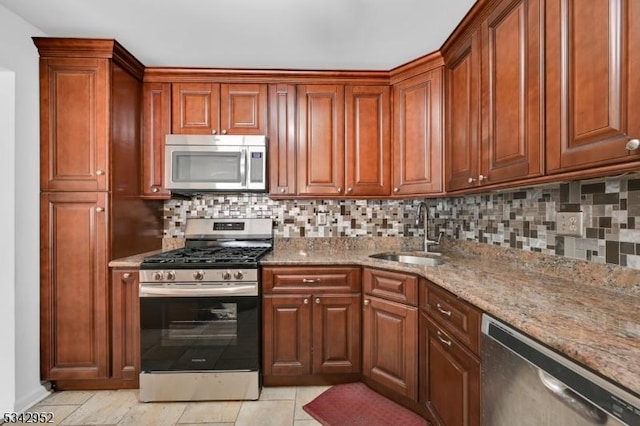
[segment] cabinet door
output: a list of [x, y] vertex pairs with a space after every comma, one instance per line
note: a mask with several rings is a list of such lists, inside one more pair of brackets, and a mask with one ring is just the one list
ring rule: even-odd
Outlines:
[[111, 289], [111, 322], [112, 378], [137, 381], [140, 373], [140, 341], [139, 296], [138, 292], [139, 274], [137, 270], [116, 270], [112, 272]]
[[147, 198], [156, 198], [165, 199], [170, 197], [170, 192], [164, 188], [164, 150], [165, 136], [171, 133], [171, 83], [143, 83], [143, 124], [142, 151], [143, 155], [142, 162], [142, 197]]
[[443, 142], [443, 71], [441, 67], [394, 85], [394, 151], [393, 155], [394, 179], [394, 188], [392, 192], [396, 195], [436, 193], [442, 192]]
[[482, 128], [481, 165], [480, 175], [474, 176], [481, 184], [492, 183], [542, 175], [543, 171], [544, 130], [542, 77], [543, 73], [542, 30], [541, 26], [543, 10], [541, 0], [503, 0], [482, 24], [483, 51], [482, 72], [482, 99], [487, 111], [482, 114]]
[[638, 35], [640, 31], [640, 6], [637, 1], [601, 0], [551, 0], [546, 4], [546, 112], [547, 172], [556, 172], [621, 162], [638, 158], [639, 150], [630, 152], [625, 149], [626, 142], [631, 138], [640, 138], [640, 106], [638, 102], [640, 91], [640, 43]]
[[40, 292], [41, 314], [41, 379], [46, 380], [85, 379], [107, 378], [109, 374], [109, 343], [108, 316], [109, 298], [107, 288], [108, 279], [107, 256], [107, 193], [93, 192], [56, 192], [42, 194], [40, 202], [41, 214], [41, 277]]
[[425, 313], [420, 312], [421, 346], [421, 359], [424, 360], [419, 380], [426, 386], [421, 386], [421, 402], [426, 405], [427, 410], [437, 423], [449, 426], [475, 426], [480, 425], [481, 412], [480, 407], [480, 360], [435, 324]]
[[256, 135], [266, 135], [267, 123], [267, 84], [221, 84], [220, 89], [220, 127], [219, 132], [223, 134]]
[[344, 87], [339, 85], [300, 85], [298, 89], [298, 128], [299, 132], [298, 143], [298, 195], [309, 195], [340, 196], [344, 194]]
[[345, 90], [346, 108], [346, 142], [345, 183], [347, 195], [362, 196], [388, 196], [391, 191], [391, 158], [390, 123], [389, 86], [346, 86]]
[[363, 374], [389, 389], [401, 395], [417, 401], [417, 389], [418, 383], [417, 376], [418, 350], [417, 345], [418, 317], [417, 308], [410, 307], [397, 303], [369, 296], [364, 296], [363, 309]]
[[216, 134], [219, 130], [219, 116], [220, 89], [219, 84], [199, 83], [174, 83], [172, 86], [172, 133], [177, 134]]
[[360, 307], [360, 295], [345, 295], [319, 294], [313, 296], [313, 361], [314, 365], [313, 370], [314, 374], [333, 374], [360, 373], [361, 344]]
[[311, 374], [311, 337], [312, 320], [311, 315], [311, 294], [307, 295], [286, 295], [278, 296], [264, 295], [263, 300], [263, 362], [265, 375], [304, 375]]
[[268, 146], [269, 168], [269, 187], [271, 196], [287, 196], [296, 194], [296, 107], [296, 89], [294, 85], [280, 84], [271, 84], [269, 88], [269, 135]]
[[478, 33], [474, 33], [463, 43], [447, 66], [447, 123], [446, 186], [448, 191], [468, 188], [476, 185], [478, 174], [480, 98], [480, 61], [480, 38]]
[[109, 182], [108, 169], [108, 146], [109, 130], [106, 125], [109, 112], [108, 81], [109, 64], [107, 59], [61, 58], [40, 59], [40, 78], [41, 182], [41, 191], [107, 191]]

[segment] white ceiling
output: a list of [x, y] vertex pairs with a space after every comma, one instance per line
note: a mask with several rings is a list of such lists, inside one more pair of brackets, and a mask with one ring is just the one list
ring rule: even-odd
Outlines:
[[0, 0], [1, 4], [50, 36], [115, 38], [146, 66], [159, 66], [278, 69], [388, 70], [439, 49], [476, 0]]

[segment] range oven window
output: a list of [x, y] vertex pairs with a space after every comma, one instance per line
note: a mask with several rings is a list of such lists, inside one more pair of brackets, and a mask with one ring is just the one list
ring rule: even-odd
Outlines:
[[141, 343], [141, 366], [143, 371], [243, 370], [258, 370], [260, 345], [259, 332], [259, 298], [252, 296], [235, 297], [146, 297], [140, 299]]

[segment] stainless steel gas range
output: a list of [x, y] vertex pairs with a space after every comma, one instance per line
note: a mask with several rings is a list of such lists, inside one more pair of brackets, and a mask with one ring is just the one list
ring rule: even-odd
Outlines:
[[272, 221], [268, 219], [187, 219], [185, 232], [186, 242], [184, 248], [157, 254], [144, 259], [140, 267], [140, 293], [141, 353], [140, 401], [255, 400], [260, 397], [260, 313], [259, 259], [272, 249]]

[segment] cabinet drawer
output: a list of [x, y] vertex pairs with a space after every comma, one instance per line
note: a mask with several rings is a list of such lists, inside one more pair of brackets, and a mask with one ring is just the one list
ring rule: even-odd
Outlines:
[[363, 279], [365, 293], [385, 299], [416, 306], [418, 301], [417, 292], [417, 287], [418, 279], [416, 276], [402, 273], [383, 270], [365, 268]]
[[425, 280], [426, 284], [424, 287], [426, 294], [424, 298], [421, 298], [421, 306], [438, 324], [477, 354], [479, 353], [481, 315], [481, 311], [470, 304], [460, 299], [456, 296], [432, 283]]
[[324, 291], [329, 292], [352, 293], [357, 293], [361, 291], [361, 276], [359, 268], [347, 267], [265, 267], [262, 273], [262, 285], [264, 293], [297, 293], [311, 291], [315, 293]]

